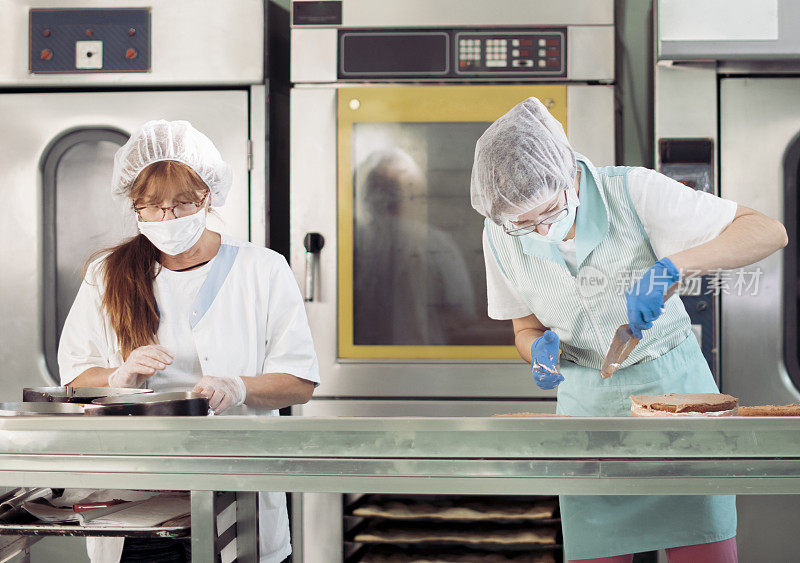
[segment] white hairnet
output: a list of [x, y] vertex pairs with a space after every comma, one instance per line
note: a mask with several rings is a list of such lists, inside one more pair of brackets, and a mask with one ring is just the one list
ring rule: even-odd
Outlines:
[[478, 212], [499, 225], [516, 218], [555, 196], [561, 190], [571, 187], [575, 181], [577, 166], [575, 154], [568, 141], [561, 125], [537, 98], [531, 97], [518, 104], [494, 122], [477, 141], [471, 178], [471, 204]]
[[223, 205], [232, 182], [232, 169], [223, 159], [211, 140], [186, 121], [176, 121], [154, 120], [146, 123], [133, 133], [128, 141], [115, 153], [112, 183], [112, 194], [118, 197], [127, 198], [138, 174], [150, 164], [160, 161], [175, 161], [180, 162], [193, 169], [210, 189], [210, 205], [215, 207]]

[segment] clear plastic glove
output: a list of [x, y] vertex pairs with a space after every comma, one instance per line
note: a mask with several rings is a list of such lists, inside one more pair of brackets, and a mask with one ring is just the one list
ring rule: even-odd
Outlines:
[[174, 357], [165, 347], [158, 345], [146, 345], [133, 350], [123, 365], [110, 374], [108, 380], [109, 388], [137, 388], [159, 370], [163, 370], [174, 361]]
[[660, 316], [664, 309], [663, 299], [666, 291], [674, 283], [680, 281], [680, 272], [671, 260], [666, 257], [658, 261], [626, 292], [628, 321], [632, 332], [636, 338], [641, 339], [643, 330], [651, 328], [655, 320]]
[[244, 403], [246, 396], [246, 387], [242, 377], [229, 377], [231, 378], [208, 376], [204, 376], [195, 386], [192, 390], [205, 396], [209, 399], [209, 407], [213, 410], [215, 414], [219, 414], [233, 406], [238, 406]]
[[543, 335], [535, 339], [531, 347], [531, 367], [535, 383], [542, 389], [549, 390], [558, 386], [565, 379], [558, 368], [559, 348], [559, 339], [556, 333], [551, 330], [547, 330]]

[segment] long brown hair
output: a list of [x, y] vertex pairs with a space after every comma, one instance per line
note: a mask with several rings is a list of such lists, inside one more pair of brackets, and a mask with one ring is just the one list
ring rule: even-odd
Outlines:
[[[102, 304], [121, 345], [123, 360], [136, 348], [157, 342], [156, 335], [160, 320], [153, 289], [153, 281], [160, 270], [160, 251], [141, 233], [118, 245], [95, 253], [88, 259], [84, 267], [84, 278], [89, 265], [97, 256], [105, 254], [101, 264], [104, 290]], [[154, 203], [159, 204], [171, 194], [183, 201], [201, 201], [209, 191], [207, 186], [193, 169], [176, 161], [160, 161], [147, 166], [136, 178], [130, 192], [132, 206]]]

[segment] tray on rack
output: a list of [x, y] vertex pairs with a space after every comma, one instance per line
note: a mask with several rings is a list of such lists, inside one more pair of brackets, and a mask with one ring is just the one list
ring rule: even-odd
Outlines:
[[151, 538], [169, 538], [188, 537], [190, 533], [190, 516], [184, 516], [165, 522], [157, 526], [139, 527], [82, 525], [75, 523], [48, 523], [39, 521], [28, 523], [0, 523], [0, 535], [35, 536], [99, 536]]

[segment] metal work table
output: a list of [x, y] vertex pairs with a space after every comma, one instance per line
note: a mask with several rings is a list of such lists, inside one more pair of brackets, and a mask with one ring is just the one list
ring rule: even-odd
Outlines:
[[523, 494], [800, 494], [800, 418], [449, 418], [155, 417], [14, 417], [0, 419], [0, 486], [29, 486], [192, 490], [192, 533], [193, 561], [212, 561], [214, 491], [239, 491], [240, 504], [237, 508], [239, 561], [255, 561], [254, 491]]

